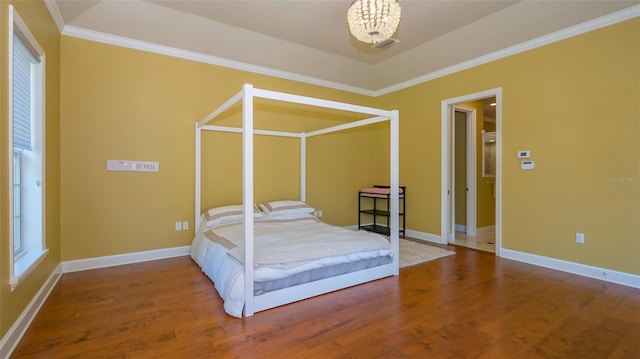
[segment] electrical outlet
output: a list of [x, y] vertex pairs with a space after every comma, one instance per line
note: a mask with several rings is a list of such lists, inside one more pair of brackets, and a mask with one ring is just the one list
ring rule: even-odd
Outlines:
[[175, 230], [178, 231], [182, 230], [182, 222], [178, 222], [180, 221], [176, 222], [175, 223]]
[[183, 221], [182, 224], [182, 230], [186, 230], [185, 231], [189, 229], [189, 222], [187, 221]]
[[584, 233], [578, 233], [580, 232], [576, 233], [576, 243], [584, 244], [585, 242]]
[[322, 217], [323, 216], [323, 212], [324, 211], [320, 210], [318, 212], [318, 217]]

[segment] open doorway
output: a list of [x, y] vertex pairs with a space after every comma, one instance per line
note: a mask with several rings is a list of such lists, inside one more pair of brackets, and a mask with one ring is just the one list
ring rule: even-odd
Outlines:
[[442, 243], [450, 243], [492, 252], [499, 256], [501, 245], [501, 157], [502, 150], [501, 135], [501, 89], [498, 88], [442, 101], [442, 184], [441, 188], [442, 204], [442, 221], [441, 225]]

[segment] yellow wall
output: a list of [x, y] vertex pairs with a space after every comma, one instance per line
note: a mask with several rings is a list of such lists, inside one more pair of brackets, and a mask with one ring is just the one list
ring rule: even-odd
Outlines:
[[[440, 105], [443, 100], [502, 86], [503, 96], [503, 203], [503, 248], [636, 274], [640, 273], [640, 141], [640, 20], [637, 18], [386, 95], [380, 99], [380, 106], [398, 108], [401, 115], [401, 181], [412, 189], [407, 228], [429, 233], [440, 233]], [[521, 171], [515, 151], [529, 148], [536, 165], [535, 171]], [[585, 244], [575, 244], [575, 232], [585, 232]]]
[[[29, 1], [0, 1], [0, 27], [1, 49], [0, 66], [1, 70], [0, 140], [0, 192], [0, 203], [4, 203], [0, 211], [2, 218], [0, 230], [0, 338], [5, 334], [60, 262], [60, 191], [59, 146], [60, 142], [59, 123], [60, 104], [59, 89], [60, 81], [59, 74], [60, 54], [59, 49], [60, 35], [43, 2]], [[7, 208], [4, 204], [8, 202], [8, 160], [7, 144], [8, 114], [7, 110], [8, 96], [7, 90], [8, 22], [9, 4], [14, 4], [17, 11], [46, 53], [46, 111], [46, 165], [45, 185], [46, 191], [46, 241], [49, 253], [45, 260], [11, 293], [9, 285], [9, 246], [11, 242], [8, 230], [9, 217]]]
[[[240, 90], [243, 83], [251, 83], [256, 87], [367, 105], [373, 104], [375, 99], [364, 96], [119, 47], [62, 36], [62, 121], [61, 125], [62, 187], [62, 260], [69, 260], [188, 245], [193, 237], [194, 197], [194, 124]], [[376, 144], [386, 141], [379, 136], [388, 136], [388, 126], [373, 126], [308, 140], [308, 202], [325, 213], [324, 220], [340, 225], [356, 223], [357, 211], [357, 188], [371, 185], [377, 174]], [[203, 208], [242, 202], [241, 153], [241, 135], [206, 133], [203, 138]], [[299, 145], [298, 140], [255, 136], [255, 202], [282, 199], [297, 199], [299, 192]], [[308, 131], [342, 123], [351, 117], [326, 117], [326, 112], [299, 106], [293, 107], [259, 100], [256, 104], [256, 128]], [[106, 172], [107, 159], [159, 161], [159, 173]], [[239, 124], [240, 112], [236, 105], [217, 124]], [[192, 230], [175, 232], [175, 221], [190, 221]]]
[[[183, 245], [191, 241], [192, 232], [174, 232], [173, 223], [178, 220], [192, 220], [193, 123], [240, 89], [241, 84], [248, 81], [259, 87], [401, 110], [401, 184], [408, 186], [407, 229], [440, 234], [440, 104], [442, 100], [497, 87], [503, 88], [503, 248], [633, 273], [640, 273], [637, 262], [638, 240], [639, 187], [636, 182], [610, 183], [610, 178], [638, 178], [638, 45], [638, 18], [592, 32], [376, 98], [359, 95], [66, 37], [62, 38], [62, 218], [63, 260], [68, 260]], [[326, 213], [325, 220], [335, 224], [355, 224], [356, 189], [360, 187], [386, 181], [387, 129], [374, 126], [362, 133], [342, 133], [310, 140], [309, 202]], [[280, 161], [267, 166], [257, 161], [256, 201], [296, 196], [298, 190], [297, 157], [289, 151], [296, 143], [282, 143], [275, 149], [268, 139], [257, 141], [256, 153], [265, 158], [274, 157]], [[240, 200], [239, 136], [206, 144], [212, 147], [205, 178], [215, 185], [203, 195], [206, 207]], [[158, 174], [105, 172], [106, 159], [159, 160], [161, 170]], [[264, 104], [264, 118], [284, 127], [301, 125], [294, 118], [316, 118], [317, 112]], [[515, 154], [518, 149], [530, 149], [537, 168], [533, 171], [521, 171]], [[577, 245], [574, 240], [577, 230], [586, 233], [586, 245]], [[234, 109], [224, 121], [237, 123], [238, 111]]]

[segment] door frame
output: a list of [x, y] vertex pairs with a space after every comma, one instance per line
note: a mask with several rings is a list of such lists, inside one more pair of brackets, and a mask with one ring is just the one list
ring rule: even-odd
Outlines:
[[463, 103], [492, 97], [496, 97], [496, 175], [495, 179], [496, 195], [495, 252], [495, 256], [501, 256], [502, 242], [502, 87], [496, 88], [447, 99], [441, 101], [441, 233], [440, 240], [443, 245], [455, 240], [455, 234], [451, 230], [454, 226], [454, 216], [451, 215], [454, 208], [454, 199], [452, 182], [453, 178], [452, 171], [454, 162], [452, 157], [453, 133], [453, 116], [455, 106]]
[[[476, 236], [476, 213], [477, 207], [476, 202], [477, 194], [476, 196], [477, 181], [476, 177], [477, 165], [476, 131], [477, 127], [476, 120], [476, 108], [465, 106], [458, 104], [454, 104], [451, 111], [453, 115], [452, 119], [455, 119], [455, 111], [465, 113], [466, 117], [466, 187], [465, 196], [466, 194], [466, 211], [465, 216], [466, 228], [465, 233], [469, 236]], [[452, 159], [451, 183], [455, 185], [455, 150], [456, 146], [455, 139], [455, 121], [451, 121], [451, 128], [452, 134], [450, 147], [452, 152], [451, 161]], [[452, 215], [453, 225], [455, 228], [455, 189], [451, 198], [452, 207], [451, 211]]]

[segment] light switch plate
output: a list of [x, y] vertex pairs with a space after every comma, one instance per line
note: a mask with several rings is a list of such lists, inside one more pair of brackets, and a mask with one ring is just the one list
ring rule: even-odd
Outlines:
[[107, 160], [107, 164], [106, 169], [110, 171], [123, 171], [146, 172], [159, 172], [159, 162], [147, 161], [139, 161], [117, 160]]
[[518, 150], [517, 153], [517, 158], [530, 158], [531, 155], [530, 150]]

